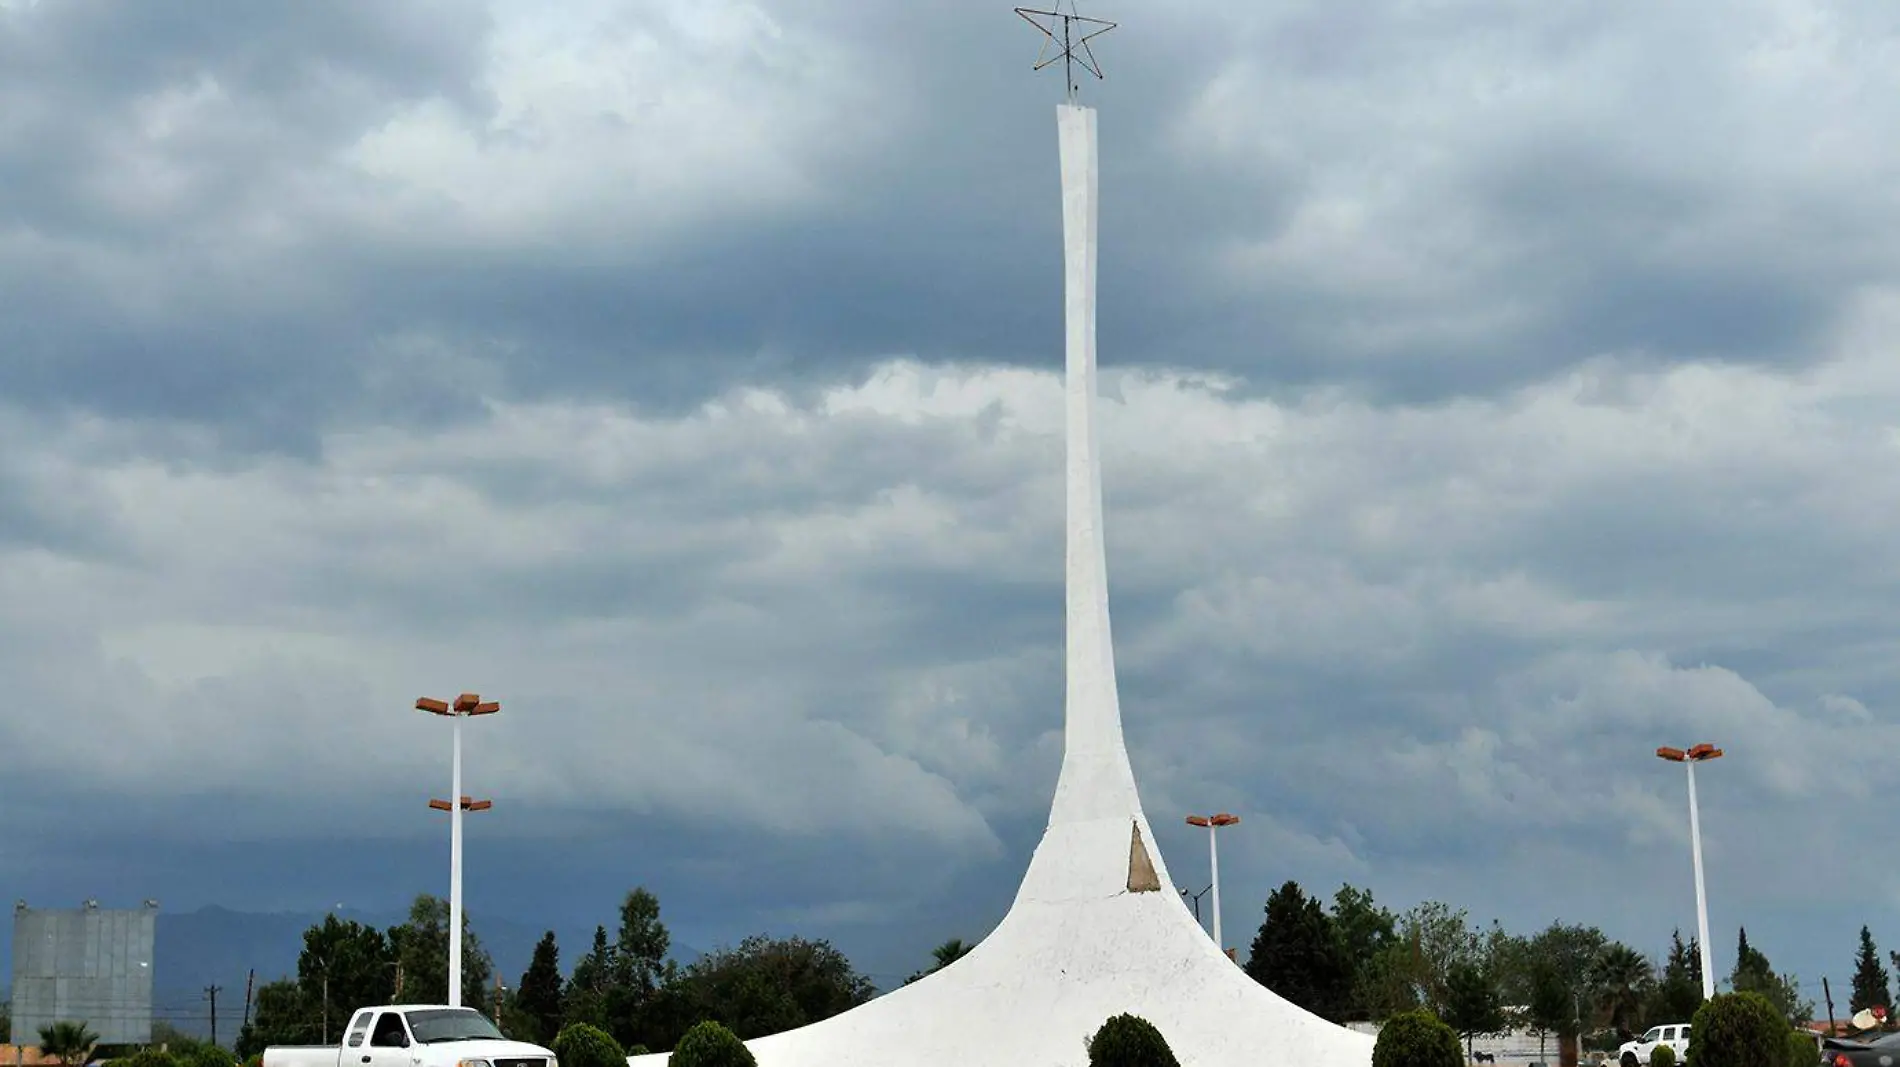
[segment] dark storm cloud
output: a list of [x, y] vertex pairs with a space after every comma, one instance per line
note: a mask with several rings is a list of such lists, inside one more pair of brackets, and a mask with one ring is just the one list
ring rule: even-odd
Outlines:
[[[392, 339], [422, 337], [491, 368], [496, 382], [525, 395], [620, 396], [677, 410], [742, 381], [801, 384], [853, 375], [891, 354], [1052, 366], [1060, 330], [1054, 212], [1048, 107], [1056, 82], [1027, 72], [1035, 34], [1004, 16], [940, 4], [883, 13], [834, 4], [781, 15], [794, 32], [827, 40], [889, 105], [827, 116], [838, 141], [878, 145], [869, 155], [811, 155], [825, 199], [772, 217], [709, 218], [680, 237], [583, 246], [484, 239], [434, 208], [411, 213], [405, 241], [367, 230], [360, 208], [402, 212], [399, 186], [343, 165], [340, 154], [407, 108], [437, 100], [483, 144], [506, 141], [488, 71], [502, 32], [494, 18], [461, 5], [336, 5], [288, 14], [145, 4], [131, 15], [96, 3], [15, 8], [3, 25], [12, 150], [0, 150], [14, 235], [0, 262], [13, 293], [0, 386], [19, 398], [231, 424], [230, 439], [248, 448], [308, 449], [313, 422], [414, 411], [459, 412], [454, 385], [390, 356]], [[1855, 201], [1829, 206], [1814, 183], [1786, 175], [1758, 193], [1787, 206], [1778, 218], [1753, 218], [1711, 193], [1721, 174], [1685, 158], [1746, 105], [1698, 111], [1713, 93], [1777, 93], [1713, 59], [1673, 76], [1630, 16], [1595, 25], [1567, 7], [1538, 19], [1467, 6], [1436, 22], [1365, 6], [1211, 23], [1137, 11], [1101, 45], [1112, 80], [1086, 88], [1104, 106], [1103, 331], [1106, 363], [1218, 368], [1264, 389], [1345, 381], [1394, 401], [1506, 389], [1606, 352], [1634, 352], [1662, 364], [1689, 358], [1805, 363], [1854, 286], [1885, 276], [1888, 266], [1817, 250], [1779, 259], [1774, 248], [1834, 232]], [[1336, 248], [1349, 259], [1402, 253], [1461, 282], [1414, 292], [1328, 276], [1342, 266], [1317, 247], [1261, 274], [1230, 261], [1230, 245], [1283, 246], [1317, 204], [1361, 194], [1369, 227]], [[1480, 26], [1522, 52], [1500, 54], [1512, 71], [1543, 61], [1574, 82], [1553, 90], [1548, 120], [1456, 92]], [[1684, 87], [1680, 101], [1659, 89], [1630, 129], [1601, 129], [1601, 79], [1626, 73]], [[795, 91], [766, 53], [731, 74]], [[1468, 220], [1459, 236], [1412, 247], [1434, 215]], [[626, 23], [665, 41], [680, 37], [657, 13], [633, 10]], [[609, 196], [571, 207], [612, 219], [630, 208]], [[1399, 187], [1374, 191], [1354, 177], [1382, 166]], [[1717, 238], [1677, 249], [1686, 226]], [[1873, 203], [1872, 180], [1838, 189]], [[1768, 97], [1771, 129], [1795, 128]], [[1742, 261], [1720, 250], [1737, 242], [1761, 254]], [[635, 123], [600, 137], [639, 137]]]

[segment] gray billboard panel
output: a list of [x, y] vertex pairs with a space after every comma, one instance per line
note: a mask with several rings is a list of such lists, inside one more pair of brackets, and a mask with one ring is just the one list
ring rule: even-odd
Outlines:
[[14, 1032], [31, 1041], [39, 1028], [57, 1021], [81, 1021], [100, 1035], [100, 1044], [144, 1044], [151, 1040], [153, 971], [157, 905], [150, 902], [144, 908], [124, 910], [102, 909], [92, 905], [70, 910], [36, 909], [16, 904], [14, 916], [12, 1011]]

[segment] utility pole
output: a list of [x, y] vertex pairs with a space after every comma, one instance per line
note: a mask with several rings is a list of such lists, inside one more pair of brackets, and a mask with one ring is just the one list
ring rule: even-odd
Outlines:
[[243, 1012], [243, 1026], [249, 1027], [250, 1013], [253, 994], [255, 973], [254, 968], [248, 971]]
[[493, 1021], [498, 1029], [501, 1025], [503, 998], [503, 989], [501, 977], [498, 973], [495, 978], [495, 983], [493, 1007]]
[[401, 997], [404, 977], [402, 961], [398, 959], [395, 963], [395, 972], [394, 989], [392, 995], [392, 1000], [397, 1003], [402, 1003]]
[[205, 988], [204, 992], [209, 1000], [209, 1014], [210, 1036], [211, 1043], [215, 1046], [218, 1042], [217, 1035], [217, 995], [222, 990], [220, 986], [214, 984]]
[[461, 753], [461, 728], [463, 719], [470, 716], [492, 714], [501, 710], [498, 702], [482, 702], [478, 693], [466, 692], [459, 695], [452, 705], [445, 701], [424, 697], [416, 701], [414, 708], [452, 719], [452, 746], [451, 799], [446, 801], [430, 799], [431, 809], [449, 811], [451, 826], [451, 878], [449, 934], [448, 1006], [460, 1008], [462, 1001], [461, 981], [463, 937], [462, 918], [462, 812], [488, 810], [493, 804], [487, 800], [477, 801], [462, 794]]
[[1835, 1018], [1835, 1010], [1827, 977], [1823, 976], [1822, 981], [1829, 1022], [1829, 1037], [1835, 1036], [1836, 1027]]

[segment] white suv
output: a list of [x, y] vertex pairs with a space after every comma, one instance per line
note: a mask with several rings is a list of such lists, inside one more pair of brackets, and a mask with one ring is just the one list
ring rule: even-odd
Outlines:
[[1620, 1045], [1616, 1059], [1619, 1067], [1636, 1067], [1649, 1065], [1652, 1051], [1663, 1044], [1673, 1049], [1678, 1065], [1685, 1061], [1689, 1042], [1690, 1024], [1673, 1024], [1653, 1027], [1636, 1040]]

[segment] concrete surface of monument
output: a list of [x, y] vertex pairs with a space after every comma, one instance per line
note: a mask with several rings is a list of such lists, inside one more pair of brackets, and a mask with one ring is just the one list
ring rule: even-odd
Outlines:
[[[1108, 609], [1099, 454], [1094, 420], [1097, 185], [1096, 113], [1067, 103], [1058, 109], [1065, 256], [1067, 469], [1065, 752], [1048, 823], [1011, 908], [996, 929], [962, 960], [830, 1020], [748, 1042], [761, 1067], [1079, 1067], [1087, 1062], [1085, 1040], [1109, 1017], [1127, 1011], [1156, 1024], [1184, 1067], [1366, 1067], [1374, 1041], [1299, 1009], [1253, 981], [1215, 945], [1184, 904], [1167, 873], [1142, 809], [1123, 738]], [[662, 1054], [629, 1058], [635, 1067], [664, 1064]]]

